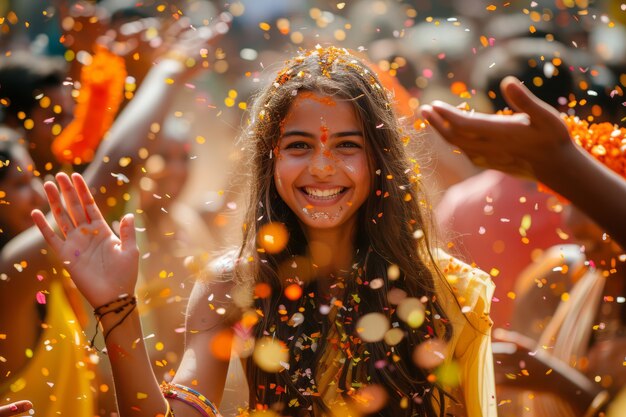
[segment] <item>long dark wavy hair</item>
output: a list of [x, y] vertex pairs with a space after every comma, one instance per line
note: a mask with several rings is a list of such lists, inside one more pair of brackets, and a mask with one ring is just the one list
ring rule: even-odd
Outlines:
[[[240, 256], [255, 260], [235, 269], [235, 278], [270, 285], [271, 297], [255, 299], [255, 308], [262, 313], [254, 329], [256, 338], [268, 335], [286, 344], [290, 354], [288, 370], [275, 373], [265, 372], [249, 358], [246, 371], [250, 390], [250, 408], [271, 406], [284, 415], [312, 415], [315, 410], [333, 414], [316, 393], [316, 370], [327, 343], [326, 337], [331, 327], [339, 324], [353, 355], [363, 360], [353, 362], [352, 375], [367, 376], [367, 380], [355, 381], [347, 374], [347, 365], [343, 367], [337, 388], [349, 392], [355, 382], [380, 385], [387, 391], [388, 400], [377, 416], [444, 416], [446, 393], [440, 386], [428, 380], [429, 371], [416, 366], [411, 359], [414, 348], [432, 335], [432, 328], [438, 329], [438, 337], [448, 340], [452, 331], [442, 307], [435, 296], [435, 280], [443, 279], [428, 250], [431, 221], [426, 216], [428, 207], [421, 193], [415, 165], [408, 159], [403, 140], [404, 134], [393, 109], [393, 99], [372, 71], [360, 59], [343, 49], [329, 47], [306, 51], [287, 62], [273, 83], [259, 93], [250, 112], [250, 121], [243, 138], [249, 151], [252, 182]], [[303, 283], [303, 296], [295, 302], [284, 297], [284, 288], [293, 281], [294, 269], [283, 268], [297, 260], [299, 268], [306, 258], [308, 242], [296, 216], [279, 196], [274, 181], [275, 158], [273, 154], [281, 135], [281, 124], [297, 94], [305, 91], [313, 92], [351, 103], [363, 130], [370, 164], [372, 188], [369, 197], [360, 209], [355, 242], [354, 270], [346, 281], [341, 316], [334, 323], [319, 312], [315, 279]], [[393, 348], [383, 341], [366, 343], [360, 340], [355, 330], [357, 318], [372, 312], [381, 313], [404, 331], [404, 339]], [[392, 288], [402, 289], [408, 296], [425, 300], [426, 317], [431, 333], [425, 324], [414, 329], [397, 317], [394, 305], [389, 302], [387, 295]], [[286, 248], [278, 254], [259, 253], [256, 239], [259, 228], [270, 222], [280, 222], [286, 226], [290, 235]], [[299, 326], [281, 317], [290, 317], [298, 311], [306, 318]], [[393, 281], [387, 277], [390, 265], [397, 265], [401, 276]], [[382, 277], [383, 287], [374, 289], [366, 283]], [[400, 359], [396, 361], [390, 359], [390, 351]], [[279, 306], [288, 314], [278, 314]]]

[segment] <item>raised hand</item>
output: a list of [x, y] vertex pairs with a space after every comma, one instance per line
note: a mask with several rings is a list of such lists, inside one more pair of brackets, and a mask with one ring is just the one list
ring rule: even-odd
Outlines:
[[138, 250], [135, 239], [134, 220], [133, 215], [127, 215], [120, 221], [120, 237], [116, 236], [104, 219], [81, 175], [73, 173], [70, 179], [64, 172], [56, 175], [59, 188], [52, 182], [47, 182], [44, 187], [51, 210], [60, 233], [56, 233], [42, 212], [38, 210], [33, 211], [32, 216], [35, 223], [48, 243], [69, 272], [77, 287], [94, 308], [116, 299], [123, 294], [134, 294], [138, 268]]
[[512, 109], [520, 113], [509, 115], [494, 115], [462, 110], [448, 104], [438, 101], [422, 107], [422, 114], [437, 131], [449, 142], [462, 149], [475, 164], [484, 167], [497, 169], [514, 175], [537, 180], [538, 171], [548, 164], [554, 155], [561, 152], [562, 148], [575, 146], [571, 140], [566, 126], [556, 110], [532, 94], [520, 81], [513, 77], [508, 77], [503, 80], [501, 87], [503, 95]]
[[223, 12], [214, 19], [210, 25], [197, 28], [191, 25], [188, 18], [182, 18], [165, 30], [163, 45], [154, 51], [155, 55], [158, 55], [156, 59], [174, 59], [184, 63], [188, 71], [184, 75], [188, 77], [195, 75], [197, 71], [211, 67], [210, 66], [211, 47], [223, 36], [228, 32], [233, 16], [226, 12]]

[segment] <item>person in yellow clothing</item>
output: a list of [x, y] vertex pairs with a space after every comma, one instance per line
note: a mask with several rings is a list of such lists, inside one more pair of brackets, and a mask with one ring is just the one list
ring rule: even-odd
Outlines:
[[[232, 349], [247, 359], [248, 412], [255, 415], [332, 416], [495, 416], [489, 309], [493, 286], [487, 274], [475, 270], [434, 249], [426, 202], [421, 193], [418, 167], [407, 158], [406, 145], [411, 139], [395, 117], [391, 97], [365, 63], [344, 49], [319, 46], [290, 59], [271, 84], [261, 91], [254, 104], [242, 147], [250, 153], [251, 185], [241, 247], [210, 264], [192, 290], [187, 311], [185, 354], [171, 383], [158, 385], [145, 348], [135, 297], [139, 257], [132, 214], [121, 218], [119, 238], [105, 222], [82, 176], [60, 174], [44, 187], [61, 234], [56, 232], [40, 211], [33, 211], [33, 220], [59, 258], [67, 260], [72, 278], [103, 324], [121, 416], [174, 416], [217, 416]], [[466, 113], [438, 102], [422, 109], [425, 117], [449, 141], [462, 144], [477, 162], [538, 178], [582, 207], [621, 242], [626, 242], [618, 214], [626, 213], [626, 186], [576, 148], [562, 120], [515, 79], [503, 82], [503, 93], [522, 114], [503, 116]], [[598, 193], [597, 183], [610, 187], [611, 193]], [[547, 157], [536, 150], [545, 145], [553, 152]], [[595, 204], [589, 204], [585, 194], [592, 196]]]
[[392, 109], [393, 98], [365, 63], [345, 49], [318, 47], [295, 56], [260, 93], [251, 109], [251, 125], [244, 131], [242, 147], [250, 153], [251, 185], [241, 247], [211, 264], [192, 290], [187, 311], [185, 355], [172, 382], [159, 387], [147, 355], [135, 303], [138, 253], [132, 216], [125, 216], [120, 223], [120, 239], [107, 227], [81, 175], [57, 175], [58, 185], [46, 182], [45, 189], [61, 234], [57, 234], [38, 211], [32, 217], [59, 258], [67, 260], [71, 276], [102, 322], [115, 382], [120, 415], [173, 416], [215, 416], [224, 388], [231, 348], [246, 359], [249, 411], [266, 410], [273, 415], [313, 416], [322, 415], [444, 416], [488, 417], [496, 414], [489, 337], [491, 323], [488, 314], [492, 285], [488, 276], [433, 250], [430, 222], [417, 164], [408, 158], [405, 147], [413, 140]]
[[23, 398], [30, 400], [38, 415], [51, 417], [56, 415], [82, 417], [95, 415], [95, 395], [90, 386], [95, 376], [85, 345], [83, 333], [73, 309], [68, 300], [61, 282], [56, 281], [51, 284], [46, 304], [46, 314], [42, 324], [42, 330], [35, 349], [26, 353], [31, 359], [7, 381], [0, 385], [0, 392], [4, 394], [2, 400], [13, 401]]

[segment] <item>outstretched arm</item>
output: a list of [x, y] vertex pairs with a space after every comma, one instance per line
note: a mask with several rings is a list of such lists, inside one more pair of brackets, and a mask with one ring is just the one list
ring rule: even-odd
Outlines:
[[535, 341], [516, 332], [496, 329], [493, 335], [496, 340], [493, 344], [493, 348], [495, 363], [496, 383], [521, 389], [532, 390], [540, 392], [548, 392], [567, 400], [577, 413], [576, 415], [582, 415], [597, 401], [601, 399], [606, 400], [608, 394], [602, 387], [574, 368], [551, 355], [544, 347], [538, 346]]
[[[144, 415], [164, 414], [166, 406], [153, 373], [144, 344], [138, 314], [133, 305], [117, 300], [126, 295], [134, 295], [138, 269], [138, 251], [135, 239], [134, 223], [132, 215], [125, 216], [120, 223], [120, 238], [115, 235], [104, 219], [88, 189], [87, 184], [79, 174], [73, 174], [71, 178], [62, 173], [55, 176], [60, 187], [49, 181], [44, 187], [56, 223], [61, 234], [55, 232], [42, 212], [37, 210], [32, 213], [33, 220], [50, 246], [69, 272], [76, 286], [95, 309], [102, 306], [120, 307], [120, 311], [112, 311], [100, 317], [106, 340], [108, 353], [113, 371], [118, 402], [121, 415], [129, 415], [134, 408], [139, 407]], [[105, 307], [102, 312], [110, 310]]]
[[[60, 232], [57, 234], [41, 211], [35, 210], [32, 214], [33, 220], [47, 242], [69, 272], [75, 284], [93, 308], [102, 326], [109, 358], [114, 378], [120, 416], [135, 416], [139, 409], [141, 415], [152, 416], [164, 415], [168, 407], [154, 375], [145, 346], [139, 318], [133, 299], [137, 279], [139, 251], [136, 244], [133, 215], [125, 215], [120, 222], [120, 237], [115, 235], [101, 214], [83, 178], [78, 173], [69, 177], [63, 173], [56, 175], [58, 185], [49, 181], [44, 186], [54, 219]], [[217, 283], [213, 284], [197, 283], [194, 287], [188, 311], [187, 327], [190, 332], [190, 340], [179, 370], [174, 381], [196, 388], [215, 401], [219, 401], [228, 369], [228, 360], [216, 358], [211, 353], [210, 345], [218, 332], [231, 330], [223, 317], [208, 306], [207, 298], [224, 301], [229, 299], [230, 283]], [[198, 415], [192, 407], [176, 400], [177, 417]], [[229, 353], [231, 347], [227, 344], [219, 347]]]
[[536, 97], [518, 80], [508, 76], [501, 84], [503, 94], [510, 106], [519, 113], [511, 115], [493, 115], [462, 111], [448, 104], [436, 101], [431, 105], [422, 107], [422, 114], [446, 140], [462, 149], [476, 165], [500, 170], [507, 173], [539, 181], [563, 195], [605, 229], [622, 247], [626, 247], [626, 230], [621, 219], [626, 212], [626, 181], [596, 160], [572, 141], [566, 126], [556, 110]]
[[208, 67], [207, 50], [228, 30], [231, 16], [223, 12], [210, 27], [193, 28], [185, 17], [175, 24], [179, 29], [176, 40], [171, 46], [167, 54], [159, 58], [142, 83], [135, 96], [116, 119], [106, 138], [100, 145], [93, 161], [83, 174], [87, 182], [92, 190], [107, 190], [103, 193], [98, 192], [94, 196], [99, 207], [107, 208], [106, 200], [112, 198], [119, 202], [122, 194], [128, 191], [129, 186], [127, 179], [132, 179], [138, 169], [137, 162], [139, 149], [146, 148], [150, 153], [154, 146], [154, 140], [150, 140], [151, 130], [155, 126], [161, 126], [171, 109], [171, 104], [175, 96], [181, 89], [185, 83]]

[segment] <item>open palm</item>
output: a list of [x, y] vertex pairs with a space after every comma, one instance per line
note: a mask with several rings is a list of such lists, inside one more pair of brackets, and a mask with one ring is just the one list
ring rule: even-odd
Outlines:
[[574, 147], [573, 143], [570, 139], [567, 127], [557, 111], [535, 96], [518, 80], [512, 77], [506, 77], [501, 84], [503, 95], [509, 104], [517, 113], [510, 115], [497, 115], [463, 111], [448, 104], [438, 101], [422, 108], [423, 114], [434, 128], [449, 142], [461, 148], [475, 164], [483, 167], [497, 169], [510, 174], [530, 179], [537, 179], [540, 170], [551, 163], [551, 159], [561, 147]]
[[52, 182], [47, 182], [44, 187], [60, 235], [56, 233], [42, 212], [38, 210], [33, 211], [32, 218], [48, 243], [69, 272], [77, 287], [94, 308], [118, 298], [121, 294], [133, 294], [137, 278], [138, 264], [138, 251], [135, 238], [134, 223], [132, 215], [125, 216], [120, 223], [120, 237], [114, 234], [100, 212], [82, 176], [78, 174], [72, 174], [71, 178], [62, 172], [56, 176], [59, 188]]

